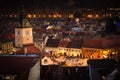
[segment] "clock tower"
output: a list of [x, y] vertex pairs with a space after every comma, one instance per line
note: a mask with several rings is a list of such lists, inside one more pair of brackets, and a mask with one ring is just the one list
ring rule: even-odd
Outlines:
[[24, 9], [22, 9], [20, 13], [18, 26], [15, 28], [15, 46], [18, 47], [23, 47], [23, 45], [33, 43], [33, 39], [32, 28], [31, 24], [29, 22], [26, 17], [26, 13]]

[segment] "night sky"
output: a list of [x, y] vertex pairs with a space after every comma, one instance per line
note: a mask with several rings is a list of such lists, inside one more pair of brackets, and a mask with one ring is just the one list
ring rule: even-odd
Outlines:
[[114, 7], [120, 8], [120, 4], [119, 6], [120, 1], [118, 0], [0, 0], [0, 8], [16, 8], [20, 7], [21, 4], [23, 4], [27, 7], [29, 8], [34, 7], [45, 8], [49, 7], [47, 8], [55, 7], [59, 7], [57, 8], [61, 7], [65, 7], [65, 8], [70, 6], [74, 7], [83, 8], [98, 8], [96, 7], [101, 8], [105, 8], [103, 7], [107, 8], [111, 7], [116, 8]]

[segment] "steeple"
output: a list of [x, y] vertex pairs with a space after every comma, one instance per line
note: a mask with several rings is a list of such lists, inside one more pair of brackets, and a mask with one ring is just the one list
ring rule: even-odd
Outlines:
[[24, 10], [24, 6], [22, 6], [20, 12], [19, 21], [22, 26], [23, 22], [23, 19], [26, 19], [26, 11]]
[[32, 27], [28, 20], [27, 21], [26, 13], [24, 9], [24, 7], [23, 5], [20, 12], [18, 25], [15, 29], [15, 46], [18, 47], [22, 47], [26, 44], [30, 44], [33, 43], [33, 36], [32, 31]]
[[19, 22], [17, 27], [20, 28], [27, 28], [31, 27], [31, 26], [28, 20], [27, 19], [26, 14], [26, 10], [25, 12], [24, 6], [22, 6], [20, 12], [19, 18]]

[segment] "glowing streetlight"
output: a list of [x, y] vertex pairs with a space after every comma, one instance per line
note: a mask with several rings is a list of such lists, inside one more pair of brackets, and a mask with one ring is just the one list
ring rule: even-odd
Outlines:
[[90, 14], [87, 15], [88, 18], [92, 18], [94, 16]]
[[36, 18], [36, 15], [34, 13], [33, 17]]
[[71, 15], [70, 13], [69, 18], [73, 18], [74, 17], [72, 13]]
[[96, 14], [96, 18], [100, 17], [98, 16], [100, 15]]
[[32, 17], [31, 14], [28, 14], [27, 17], [30, 18]]
[[54, 14], [53, 17], [56, 18], [57, 16], [58, 15]]

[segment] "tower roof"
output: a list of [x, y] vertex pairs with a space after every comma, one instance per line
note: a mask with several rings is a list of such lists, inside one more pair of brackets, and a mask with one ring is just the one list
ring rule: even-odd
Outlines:
[[19, 20], [19, 22], [17, 28], [28, 28], [32, 27], [29, 21], [27, 20], [26, 15], [26, 10], [25, 12], [24, 7], [23, 5], [20, 11]]
[[[25, 44], [23, 49], [22, 47], [22, 49], [17, 51], [16, 54], [36, 54], [40, 55], [41, 54], [40, 50], [35, 47], [34, 44], [30, 43], [31, 44]], [[25, 49], [26, 47], [26, 51]]]

